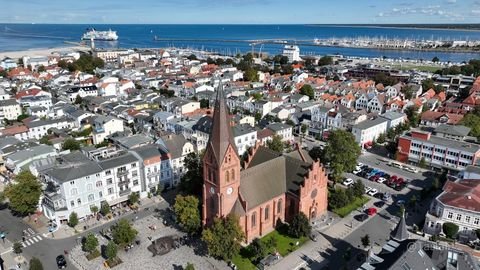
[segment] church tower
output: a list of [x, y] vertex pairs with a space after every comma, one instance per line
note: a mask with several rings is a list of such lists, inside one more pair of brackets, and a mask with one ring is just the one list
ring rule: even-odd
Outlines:
[[217, 95], [214, 108], [213, 121], [211, 132], [203, 160], [203, 178], [204, 182], [203, 189], [203, 193], [202, 220], [204, 225], [210, 225], [215, 217], [223, 217], [228, 215], [237, 201], [240, 184], [240, 160], [233, 139], [229, 116], [221, 79], [217, 91]]

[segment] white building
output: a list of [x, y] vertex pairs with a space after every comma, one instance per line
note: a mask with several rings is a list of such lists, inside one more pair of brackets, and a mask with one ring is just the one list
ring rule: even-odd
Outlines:
[[370, 144], [376, 140], [381, 133], [386, 134], [389, 120], [381, 117], [378, 117], [372, 120], [367, 120], [360, 123], [352, 127], [352, 132], [355, 137], [356, 142], [363, 147], [364, 146]]
[[301, 60], [300, 55], [300, 50], [298, 46], [294, 45], [286, 45], [283, 50], [283, 51], [282, 55], [288, 57], [290, 63], [291, 62], [295, 61], [299, 61]]
[[254, 146], [257, 140], [257, 131], [251, 126], [247, 124], [241, 124], [243, 125], [238, 125], [233, 127], [232, 130], [234, 138], [234, 140], [238, 153], [239, 156], [242, 156], [249, 148]]
[[93, 143], [96, 144], [102, 143], [106, 138], [108, 136], [116, 132], [123, 132], [124, 130], [123, 121], [119, 119], [110, 116], [106, 116], [100, 115], [95, 118], [93, 124]]
[[21, 105], [17, 103], [15, 99], [8, 99], [6, 100], [0, 100], [0, 121], [2, 121], [5, 119], [12, 120], [16, 120], [18, 116], [22, 115], [22, 110]]
[[[194, 145], [185, 139], [184, 135], [168, 134], [161, 137], [156, 143], [161, 146], [163, 150], [169, 154], [171, 162], [171, 166], [173, 173], [173, 187], [179, 184], [180, 179], [186, 172], [184, 165], [184, 160], [187, 155], [194, 152]], [[165, 188], [170, 188], [171, 186], [166, 185]]]
[[58, 118], [60, 119], [55, 119], [39, 120], [31, 121], [25, 124], [27, 126], [28, 130], [28, 135], [27, 135], [29, 139], [37, 139], [37, 140], [48, 134], [48, 130], [52, 128], [63, 130], [61, 129], [70, 129], [74, 126], [73, 122], [65, 118]]
[[273, 123], [267, 126], [267, 128], [271, 130], [276, 135], [280, 136], [283, 142], [290, 142], [294, 139], [293, 136], [293, 130], [292, 126], [286, 124], [280, 123]]

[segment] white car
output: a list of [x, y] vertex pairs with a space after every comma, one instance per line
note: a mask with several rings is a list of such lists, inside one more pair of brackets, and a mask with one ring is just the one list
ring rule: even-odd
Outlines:
[[361, 167], [365, 164], [362, 163], [357, 163], [357, 167]]
[[414, 173], [418, 173], [418, 170], [414, 168], [408, 166], [404, 166], [403, 169], [409, 172]]
[[367, 193], [368, 195], [373, 196], [378, 193], [378, 190], [374, 188], [373, 188], [368, 192]]
[[381, 178], [378, 178], [377, 182], [379, 183], [383, 183], [387, 180], [383, 177], [379, 177]]
[[362, 170], [360, 168], [356, 168], [352, 173], [356, 175], [357, 174], [361, 172]]
[[373, 189], [370, 187], [365, 186], [364, 189], [365, 189], [365, 193], [369, 194], [367, 193], [369, 192]]
[[354, 183], [353, 179], [349, 178], [348, 178], [343, 181], [343, 185], [347, 186], [347, 187], [353, 184]]

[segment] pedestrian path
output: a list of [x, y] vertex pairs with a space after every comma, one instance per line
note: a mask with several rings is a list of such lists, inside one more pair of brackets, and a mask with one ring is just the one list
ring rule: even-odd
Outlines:
[[34, 236], [29, 237], [31, 238], [26, 238], [25, 241], [22, 242], [22, 245], [24, 248], [34, 244], [42, 240], [43, 240], [42, 236], [38, 235], [34, 235]]

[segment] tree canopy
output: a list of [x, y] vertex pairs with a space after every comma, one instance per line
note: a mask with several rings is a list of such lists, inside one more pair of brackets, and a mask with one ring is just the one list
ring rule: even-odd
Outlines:
[[133, 193], [129, 194], [128, 199], [129, 204], [132, 205], [138, 203], [140, 196], [138, 192], [131, 192]]
[[62, 149], [65, 150], [75, 151], [76, 150], [80, 150], [81, 145], [80, 142], [79, 142], [74, 139], [66, 139], [63, 144], [63, 145]]
[[258, 71], [252, 67], [248, 67], [244, 72], [243, 76], [244, 80], [253, 82], [257, 82], [259, 79]]
[[333, 63], [333, 58], [329, 56], [324, 56], [319, 59], [318, 64], [319, 66], [332, 65]]
[[185, 196], [177, 195], [175, 200], [174, 209], [177, 218], [182, 227], [189, 233], [192, 234], [198, 232], [201, 226], [201, 220], [199, 208], [199, 201], [197, 197], [190, 195]]
[[299, 212], [298, 214], [294, 216], [288, 228], [288, 233], [292, 236], [296, 238], [299, 238], [303, 236], [307, 236], [310, 235], [311, 231], [311, 226], [309, 222], [308, 218], [303, 212]]
[[116, 244], [112, 241], [109, 241], [107, 245], [105, 250], [105, 254], [108, 260], [110, 261], [114, 260], [117, 256], [118, 249]]
[[99, 243], [97, 238], [93, 233], [89, 233], [84, 239], [83, 243], [82, 244], [82, 249], [87, 252], [90, 253], [94, 252], [98, 246]]
[[334, 178], [338, 180], [342, 174], [346, 171], [353, 171], [357, 163], [357, 160], [361, 153], [361, 148], [357, 143], [352, 133], [342, 130], [333, 130], [329, 136], [324, 150], [323, 160], [324, 164], [330, 163], [330, 167], [333, 171]]
[[315, 96], [315, 92], [312, 86], [308, 84], [304, 84], [300, 89], [300, 93], [309, 97], [311, 101], [312, 100], [313, 100]]
[[112, 234], [113, 238], [113, 241], [117, 244], [121, 246], [124, 246], [133, 242], [138, 232], [131, 225], [129, 221], [125, 219], [121, 219], [118, 223], [117, 225], [113, 226]]
[[421, 119], [418, 110], [420, 109], [416, 106], [410, 106], [404, 110], [405, 115], [406, 114], [409, 121], [410, 126], [413, 127], [417, 127]]
[[5, 192], [6, 197], [9, 199], [9, 204], [12, 210], [22, 215], [27, 215], [33, 213], [37, 208], [40, 196], [42, 192], [41, 184], [36, 178], [30, 171], [21, 171], [15, 178], [15, 184], [11, 184], [6, 187]]
[[245, 237], [243, 231], [239, 225], [239, 221], [238, 217], [230, 213], [226, 218], [222, 219], [218, 218], [215, 218], [213, 224], [210, 228], [205, 229], [202, 234], [202, 240], [206, 242], [208, 249], [209, 254], [215, 257], [228, 261], [232, 259], [239, 252], [241, 248], [241, 243]]
[[474, 113], [470, 112], [465, 115], [460, 122], [460, 124], [464, 125], [470, 128], [471, 128], [470, 134], [468, 135], [473, 136], [479, 138], [480, 138], [480, 116]]
[[182, 177], [180, 181], [179, 188], [183, 194], [200, 196], [202, 194], [203, 180], [203, 166], [201, 160], [203, 154], [199, 155], [193, 152], [187, 155], [184, 160], [184, 165], [186, 172]]
[[445, 222], [444, 224], [443, 222], [442, 228], [444, 233], [448, 238], [453, 239], [458, 232], [459, 230], [459, 226], [454, 223], [449, 222]]
[[278, 152], [282, 153], [284, 150], [284, 145], [280, 136], [278, 135], [274, 135], [272, 138], [272, 140], [268, 140], [267, 143], [267, 147], [272, 150]]
[[44, 269], [42, 264], [40, 260], [38, 258], [34, 257], [33, 256], [30, 260], [29, 265], [29, 270], [42, 270]]
[[69, 216], [68, 223], [69, 226], [73, 228], [74, 227], [77, 225], [78, 225], [79, 222], [77, 213], [73, 211]]
[[72, 63], [68, 63], [67, 66], [68, 70], [72, 72], [73, 71], [81, 71], [93, 74], [95, 69], [98, 68], [103, 68], [105, 64], [103, 60], [102, 59], [97, 57], [93, 57], [92, 55], [83, 53], [85, 54], [81, 54], [80, 58]]

